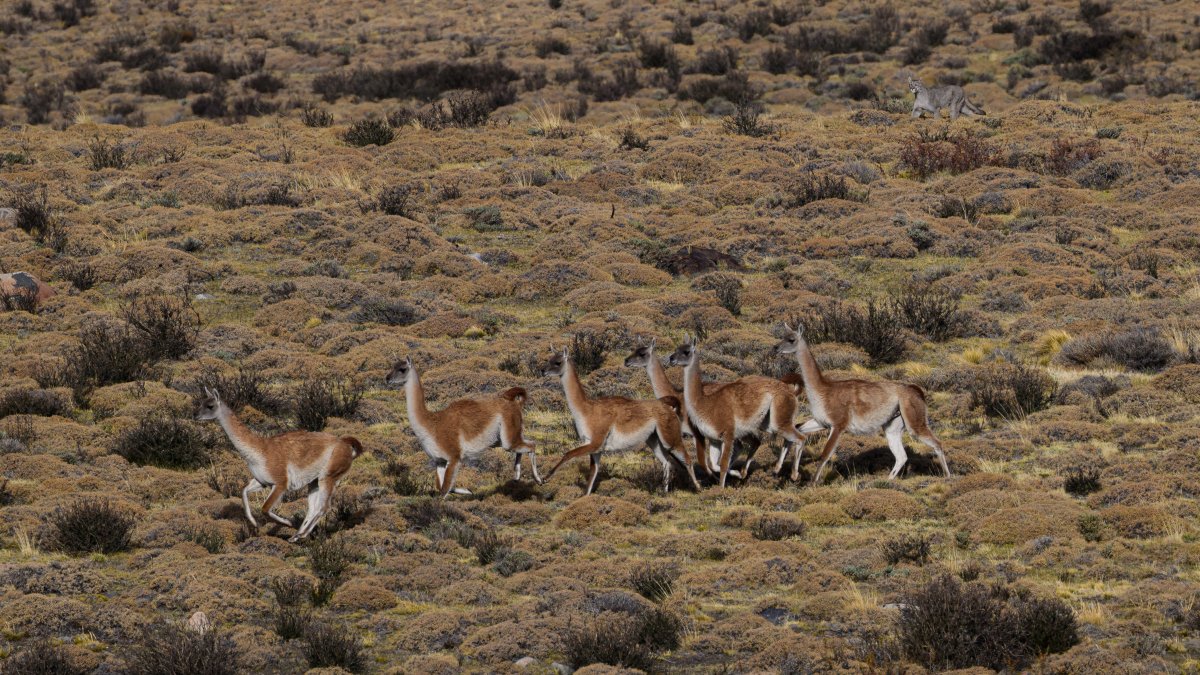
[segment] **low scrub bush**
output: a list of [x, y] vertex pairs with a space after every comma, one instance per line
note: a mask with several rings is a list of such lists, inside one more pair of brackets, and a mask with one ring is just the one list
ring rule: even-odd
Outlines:
[[202, 371], [196, 381], [196, 387], [201, 390], [210, 389], [218, 392], [223, 402], [236, 412], [248, 405], [260, 411], [275, 414], [283, 412], [285, 406], [268, 388], [268, 380], [261, 372], [240, 367], [230, 375], [222, 375], [210, 367]]
[[1068, 365], [1087, 367], [1102, 359], [1132, 370], [1150, 372], [1161, 370], [1176, 360], [1177, 356], [1170, 342], [1155, 330], [1138, 328], [1129, 331], [1082, 336], [1065, 343], [1056, 358], [1060, 362]]
[[1079, 498], [1101, 490], [1100, 472], [1098, 468], [1089, 466], [1075, 466], [1067, 468], [1062, 474], [1064, 491]]
[[929, 536], [916, 534], [905, 534], [897, 538], [886, 541], [881, 546], [884, 557], [889, 565], [895, 565], [904, 560], [919, 565], [923, 565], [928, 562], [931, 550], [931, 542]]
[[134, 300], [123, 312], [125, 320], [139, 336], [151, 359], [181, 359], [194, 349], [199, 331], [200, 318], [188, 300], [160, 297], [150, 297]]
[[1053, 402], [1058, 385], [1046, 371], [1038, 367], [997, 361], [977, 371], [972, 393], [972, 407], [980, 407], [988, 416], [1008, 418], [1022, 418], [1027, 415], [1045, 409]]
[[343, 539], [325, 536], [321, 536], [311, 540], [307, 550], [311, 571], [317, 579], [317, 584], [309, 593], [313, 605], [318, 606], [326, 604], [332, 597], [337, 587], [343, 583], [345, 574], [354, 562], [354, 555]]
[[573, 335], [570, 345], [570, 354], [578, 373], [582, 377], [603, 365], [605, 354], [610, 347], [609, 340], [604, 334], [591, 331], [581, 331]]
[[156, 416], [142, 419], [137, 426], [129, 429], [119, 436], [114, 447], [114, 452], [133, 464], [175, 469], [195, 469], [207, 465], [210, 457], [207, 435], [191, 422], [170, 416]]
[[1066, 604], [1056, 598], [1039, 598], [1023, 596], [1011, 589], [975, 583], [963, 584], [953, 577], [944, 574], [904, 597], [899, 625], [901, 642], [907, 656], [930, 669], [943, 670], [981, 666], [997, 670], [1021, 669], [1039, 655], [1064, 652], [1079, 641], [1074, 614]]
[[384, 467], [384, 474], [391, 478], [390, 485], [393, 492], [400, 496], [417, 496], [424, 492], [425, 486], [419, 479], [414, 476], [411, 469], [405, 464], [389, 458]]
[[865, 192], [854, 190], [846, 180], [845, 176], [818, 175], [810, 171], [802, 174], [785, 186], [784, 191], [785, 196], [783, 204], [786, 208], [797, 208], [813, 202], [828, 199], [839, 199], [855, 201], [866, 201], [867, 197]]
[[27, 84], [18, 102], [25, 109], [28, 123], [33, 124], [43, 124], [49, 121], [51, 113], [59, 112], [65, 115], [71, 111], [74, 106], [72, 99], [67, 95], [64, 84], [57, 79], [44, 78], [35, 81], [31, 80]]
[[985, 166], [1002, 164], [1000, 152], [978, 135], [968, 132], [953, 134], [944, 131], [933, 133], [921, 131], [910, 137], [900, 150], [900, 164], [909, 171], [919, 180], [925, 180], [936, 173], [945, 172], [955, 174], [964, 173]]
[[416, 308], [403, 300], [375, 297], [362, 300], [354, 311], [348, 316], [348, 320], [354, 323], [377, 323], [390, 326], [405, 326], [410, 325], [420, 320], [420, 316]]
[[533, 556], [525, 551], [513, 548], [505, 548], [500, 551], [492, 566], [494, 571], [504, 577], [508, 577], [514, 574], [532, 569], [536, 562]]
[[767, 541], [780, 541], [786, 539], [803, 537], [807, 530], [807, 526], [805, 522], [787, 514], [767, 514], [755, 520], [751, 527], [751, 534], [757, 539]]
[[808, 315], [792, 319], [793, 324], [798, 321], [805, 326], [805, 338], [812, 343], [828, 342], [840, 342], [855, 345], [862, 349], [877, 363], [895, 363], [903, 357], [906, 347], [902, 325], [890, 307], [871, 301], [865, 309], [848, 303], [838, 302], [827, 304]]
[[53, 392], [39, 389], [22, 388], [9, 390], [0, 395], [0, 419], [12, 415], [65, 416], [70, 413], [70, 403]]
[[637, 566], [631, 571], [629, 581], [632, 588], [642, 596], [654, 602], [659, 602], [671, 594], [674, 584], [680, 573], [678, 566], [672, 563], [647, 562]]
[[369, 145], [384, 146], [392, 142], [395, 134], [392, 128], [383, 120], [371, 118], [370, 119], [355, 121], [342, 135], [343, 140], [349, 145], [359, 147], [364, 147]]
[[331, 126], [333, 122], [333, 115], [326, 110], [314, 104], [311, 103], [306, 105], [301, 109], [300, 116], [302, 123], [309, 127], [318, 128], [323, 128]]
[[66, 506], [57, 508], [49, 517], [49, 522], [52, 527], [52, 539], [55, 548], [71, 554], [103, 553], [108, 554], [129, 551], [133, 546], [133, 532], [136, 522], [135, 518], [109, 501], [102, 499], [82, 498]]
[[373, 101], [389, 98], [403, 99], [433, 100], [447, 91], [472, 89], [486, 91], [520, 80], [520, 73], [498, 61], [427, 61], [377, 69], [363, 66], [323, 73], [313, 79], [313, 92], [332, 102], [343, 96], [350, 95]]
[[926, 285], [911, 284], [890, 295], [892, 311], [904, 327], [931, 340], [939, 342], [967, 335], [970, 331], [970, 317], [960, 309], [960, 299], [956, 294]]
[[329, 377], [312, 377], [304, 380], [291, 397], [290, 406], [300, 428], [309, 431], [322, 431], [330, 417], [349, 418], [357, 411], [364, 389], [363, 385], [354, 381]]
[[360, 639], [345, 628], [322, 621], [312, 621], [305, 626], [303, 635], [304, 653], [310, 668], [340, 668], [351, 673], [362, 673], [367, 671], [369, 664], [368, 654]]
[[65, 250], [68, 242], [68, 235], [65, 223], [49, 206], [46, 187], [42, 185], [39, 189], [29, 189], [19, 192], [11, 205], [16, 211], [16, 225], [42, 245], [61, 253]]
[[26, 645], [14, 654], [4, 660], [4, 675], [85, 675], [94, 669], [75, 663], [66, 647], [41, 639]]
[[565, 652], [571, 667], [578, 668], [597, 663], [649, 671], [654, 670], [659, 652], [678, 648], [683, 626], [681, 620], [673, 614], [658, 608], [644, 612], [633, 613], [606, 611], [582, 621], [571, 623], [563, 639]]
[[771, 135], [775, 130], [775, 126], [761, 119], [762, 111], [762, 105], [756, 101], [741, 101], [735, 105], [735, 109], [733, 113], [723, 119], [722, 124], [727, 133], [747, 136], [756, 138]]
[[142, 636], [128, 651], [125, 658], [125, 672], [131, 675], [163, 675], [181, 673], [192, 675], [235, 675], [241, 672], [241, 653], [232, 639], [219, 630], [212, 629], [202, 632], [176, 624], [159, 623], [144, 629]]

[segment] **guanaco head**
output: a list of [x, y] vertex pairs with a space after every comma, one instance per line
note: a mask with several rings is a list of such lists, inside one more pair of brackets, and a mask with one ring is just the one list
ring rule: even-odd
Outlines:
[[397, 385], [402, 386], [406, 384], [410, 375], [414, 371], [411, 357], [405, 357], [406, 358], [396, 364], [386, 378], [386, 384], [395, 386]]
[[777, 354], [793, 354], [800, 350], [805, 343], [803, 332], [804, 330], [803, 325], [798, 322], [795, 327], [789, 326], [785, 321], [784, 326], [787, 332], [786, 336], [778, 343], [775, 346], [773, 351]]
[[196, 415], [197, 421], [204, 421], [217, 419], [221, 403], [218, 392], [205, 386], [204, 390], [205, 396], [201, 402]]
[[562, 351], [554, 350], [551, 356], [542, 366], [540, 370], [542, 376], [562, 376], [569, 357], [567, 349], [563, 347]]
[[656, 341], [653, 337], [649, 343], [642, 343], [637, 346], [629, 356], [625, 359], [624, 364], [627, 367], [645, 367], [654, 356], [654, 350]]
[[689, 336], [685, 335], [685, 339], [667, 359], [667, 364], [671, 366], [689, 366], [698, 353], [698, 347], [694, 340]]

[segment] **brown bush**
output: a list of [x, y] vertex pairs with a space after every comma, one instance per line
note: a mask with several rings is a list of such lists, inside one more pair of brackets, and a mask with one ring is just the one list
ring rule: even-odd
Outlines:
[[648, 519], [649, 514], [643, 507], [620, 499], [592, 494], [575, 500], [556, 516], [554, 522], [557, 527], [568, 529], [589, 529], [600, 525], [631, 526], [639, 525]]
[[858, 492], [843, 501], [842, 506], [846, 513], [856, 520], [879, 521], [916, 519], [922, 516], [926, 510], [915, 499], [897, 490], [869, 488]]

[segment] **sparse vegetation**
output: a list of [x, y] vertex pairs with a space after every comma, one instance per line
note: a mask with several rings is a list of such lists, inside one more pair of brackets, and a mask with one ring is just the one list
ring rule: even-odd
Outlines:
[[155, 416], [142, 419], [139, 423], [122, 434], [117, 440], [114, 451], [133, 464], [154, 466], [177, 469], [195, 469], [207, 465], [209, 458], [209, 442], [206, 434], [190, 422], [167, 416]]
[[55, 510], [49, 517], [49, 522], [53, 528], [53, 542], [57, 549], [73, 554], [100, 553], [110, 554], [128, 551], [133, 548], [133, 531], [136, 521], [127, 511], [108, 500], [83, 498]]
[[237, 646], [231, 638], [219, 630], [199, 632], [177, 624], [160, 623], [144, 629], [141, 639], [129, 649], [126, 655], [127, 672], [131, 675], [162, 675], [168, 673], [194, 673], [198, 675], [231, 675], [241, 672], [242, 655]]
[[330, 417], [348, 418], [354, 414], [362, 400], [363, 388], [361, 384], [348, 380], [322, 376], [304, 379], [291, 398], [290, 406], [300, 428], [309, 431], [322, 431]]

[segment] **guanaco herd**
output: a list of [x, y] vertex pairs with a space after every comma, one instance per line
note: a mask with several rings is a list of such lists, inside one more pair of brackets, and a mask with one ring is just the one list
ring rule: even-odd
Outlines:
[[[929, 428], [925, 395], [920, 387], [902, 382], [828, 379], [821, 371], [804, 338], [803, 326], [786, 326], [788, 335], [773, 348], [776, 354], [794, 354], [800, 371], [778, 379], [751, 375], [728, 383], [702, 383], [700, 346], [688, 337], [666, 360], [666, 365], [684, 367], [683, 392], [674, 389], [655, 350], [655, 341], [639, 344], [624, 362], [627, 367], [646, 368], [656, 399], [636, 400], [620, 397], [591, 398], [583, 387], [568, 349], [553, 350], [539, 373], [559, 378], [581, 444], [565, 453], [546, 475], [548, 481], [567, 462], [588, 455], [591, 466], [585, 494], [594, 491], [602, 454], [649, 447], [663, 467], [663, 491], [670, 489], [675, 464], [681, 466], [694, 489], [701, 489], [694, 470], [695, 461], [724, 488], [728, 477], [746, 478], [754, 454], [766, 434], [783, 439], [783, 446], [773, 472], [780, 475], [789, 454], [793, 455], [790, 478], [797, 482], [805, 437], [821, 431], [829, 432], [811, 482], [818, 485], [842, 435], [884, 433], [895, 460], [889, 479], [896, 478], [908, 459], [902, 439], [905, 430], [932, 449], [946, 477], [951, 474], [940, 442]], [[250, 494], [271, 489], [261, 510], [264, 517], [285, 527], [293, 524], [272, 511], [285, 490], [308, 489], [308, 510], [291, 542], [307, 537], [328, 509], [337, 483], [364, 449], [358, 439], [314, 432], [291, 432], [272, 437], [261, 437], [243, 425], [215, 391], [207, 389], [196, 419], [218, 421], [253, 476], [241, 494], [245, 515], [252, 527], [258, 527], [249, 502]], [[534, 445], [523, 438], [523, 409], [528, 394], [518, 386], [494, 396], [457, 400], [438, 412], [428, 410], [419, 374], [410, 357], [395, 366], [386, 378], [387, 385], [404, 387], [409, 423], [420, 445], [435, 465], [438, 495], [471, 493], [454, 485], [460, 464], [496, 446], [513, 453], [514, 479], [522, 478], [522, 456], [528, 457], [534, 480], [541, 484]], [[800, 393], [807, 398], [812, 419], [795, 424]], [[747, 456], [740, 469], [731, 468], [739, 452]], [[685, 439], [694, 438], [695, 456]]]

